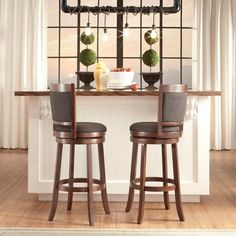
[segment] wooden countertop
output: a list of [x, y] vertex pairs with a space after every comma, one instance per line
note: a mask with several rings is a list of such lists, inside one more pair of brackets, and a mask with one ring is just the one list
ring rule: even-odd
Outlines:
[[[145, 90], [139, 90], [135, 91], [135, 92], [128, 89], [126, 90], [110, 90], [98, 91], [94, 89], [95, 90], [77, 90], [76, 95], [79, 96], [158, 96], [160, 91], [156, 90], [151, 91]], [[49, 96], [49, 90], [45, 91], [15, 91], [15, 96]], [[200, 91], [188, 90], [188, 96], [220, 96], [222, 92], [218, 91]]]

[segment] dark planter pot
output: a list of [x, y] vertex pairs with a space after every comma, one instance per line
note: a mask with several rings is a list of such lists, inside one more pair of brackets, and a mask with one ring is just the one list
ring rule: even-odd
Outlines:
[[144, 88], [146, 89], [149, 90], [154, 90], [158, 88], [153, 85], [160, 80], [162, 76], [162, 72], [145, 72], [140, 74], [142, 75], [145, 82], [148, 83], [148, 86]]
[[[90, 90], [88, 89], [93, 89], [95, 88], [90, 85], [90, 84], [93, 80], [94, 82], [94, 77], [93, 72], [76, 72], [76, 73], [78, 76], [77, 82], [77, 86], [79, 89], [83, 89]], [[80, 87], [79, 86], [79, 80], [80, 81], [84, 83], [84, 85]]]

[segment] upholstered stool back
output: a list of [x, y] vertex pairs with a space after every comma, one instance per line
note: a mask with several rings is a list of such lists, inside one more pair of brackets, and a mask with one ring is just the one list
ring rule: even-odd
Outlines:
[[60, 122], [72, 122], [74, 118], [75, 113], [73, 112], [75, 109], [75, 104], [74, 100], [75, 100], [74, 88], [74, 84], [67, 84], [55, 86], [57, 85], [53, 84], [50, 87], [51, 92], [50, 95], [51, 108], [53, 121]]
[[[177, 144], [178, 143], [183, 131], [183, 124], [187, 101], [187, 86], [178, 84], [172, 85], [165, 85], [161, 84], [159, 90], [158, 117], [157, 121], [149, 121], [133, 123], [130, 127], [130, 133], [131, 135], [130, 139], [133, 144], [130, 179], [129, 195], [126, 208], [127, 213], [131, 210], [134, 198], [134, 191], [139, 189], [139, 206], [137, 223], [142, 223], [144, 213], [145, 193], [146, 191], [157, 192], [163, 192], [164, 197], [165, 209], [170, 209], [169, 198], [169, 191], [175, 191], [176, 208], [180, 221], [184, 221], [184, 216], [181, 204], [180, 182], [179, 177], [178, 157]], [[161, 145], [162, 149], [162, 176], [146, 176], [146, 168], [147, 146], [149, 144], [154, 144]], [[172, 152], [173, 172], [173, 178], [168, 178], [167, 157], [167, 145], [171, 145]], [[140, 176], [136, 177], [137, 156], [138, 152], [138, 145], [141, 145], [141, 153]], [[159, 182], [163, 183], [163, 186], [151, 186], [146, 182]]]
[[[50, 89], [50, 96], [53, 125], [53, 134], [56, 138], [57, 146], [57, 153], [55, 169], [54, 183], [52, 201], [51, 209], [48, 220], [53, 221], [55, 215], [58, 202], [58, 198], [59, 190], [62, 191], [68, 192], [67, 210], [72, 210], [73, 194], [75, 192], [87, 192], [88, 210], [89, 221], [90, 225], [94, 225], [94, 220], [93, 191], [101, 191], [103, 206], [106, 214], [110, 213], [107, 196], [106, 187], [105, 169], [103, 145], [105, 140], [106, 126], [100, 123], [94, 122], [76, 122], [76, 92], [74, 84], [51, 84]], [[86, 145], [87, 173], [87, 178], [74, 178], [74, 167], [75, 145]], [[60, 176], [62, 161], [62, 150], [64, 144], [70, 144], [69, 173], [69, 177], [66, 179], [61, 179]], [[98, 146], [98, 151], [100, 178], [98, 179], [93, 178], [92, 173], [92, 149], [91, 145], [95, 144]], [[75, 186], [75, 184], [82, 184], [87, 183], [87, 187], [81, 186]]]
[[175, 132], [176, 133], [175, 137], [178, 136], [182, 136], [183, 126], [184, 117], [186, 109], [187, 99], [187, 86], [185, 85], [165, 85], [161, 84], [160, 86], [160, 90], [158, 108], [158, 136], [161, 137], [161, 136], [165, 137], [165, 135], [163, 135], [163, 131], [168, 132], [166, 131], [170, 132], [168, 136], [171, 136], [171, 131]]

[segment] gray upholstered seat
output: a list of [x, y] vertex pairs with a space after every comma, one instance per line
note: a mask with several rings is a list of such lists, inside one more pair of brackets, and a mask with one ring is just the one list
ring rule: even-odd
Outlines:
[[[82, 133], [99, 132], [105, 132], [107, 130], [105, 125], [99, 123], [89, 122], [78, 122], [77, 121], [76, 126], [77, 133]], [[54, 131], [63, 132], [70, 132], [72, 131], [71, 126], [68, 126], [54, 125]]]
[[[136, 122], [138, 123], [133, 123], [130, 127], [130, 131], [139, 132], [157, 132], [158, 122]], [[179, 126], [175, 127], [177, 126], [174, 126], [170, 127], [163, 127], [163, 132], [179, 132], [180, 130]]]

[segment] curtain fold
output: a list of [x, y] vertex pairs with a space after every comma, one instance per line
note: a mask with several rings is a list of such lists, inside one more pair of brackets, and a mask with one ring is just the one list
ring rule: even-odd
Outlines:
[[[236, 88], [236, 4], [236, 0], [232, 0], [232, 12], [233, 28], [233, 32], [234, 35], [233, 40], [233, 49], [232, 51], [234, 52], [233, 65], [233, 76], [234, 88]], [[236, 122], [234, 119], [233, 122], [233, 126], [232, 124], [233, 131], [232, 135], [233, 145], [232, 145], [235, 150], [236, 148]], [[233, 104], [236, 104], [236, 95], [235, 93], [236, 89], [235, 89], [233, 93]], [[236, 117], [236, 107], [233, 112], [234, 118]]]
[[235, 21], [236, 15], [235, 4], [236, 0], [195, 0], [195, 11], [196, 43], [195, 58], [196, 62], [195, 73], [195, 77], [193, 85], [195, 89], [205, 89], [220, 90], [222, 94], [221, 97], [215, 97], [211, 98], [211, 148], [216, 150], [225, 149], [230, 149], [236, 147], [234, 130], [236, 121], [235, 102], [235, 53]]
[[35, 1], [27, 0], [12, 0], [10, 1], [0, 1], [0, 45], [1, 49], [0, 60], [0, 147], [7, 148], [27, 148], [28, 144], [28, 131], [27, 98], [14, 96], [14, 92], [17, 90], [36, 90], [41, 89], [43, 90], [47, 88], [47, 63], [46, 65], [47, 55], [46, 51], [47, 49], [47, 40], [46, 35], [47, 23], [47, 6], [45, 0], [39, 0]]

